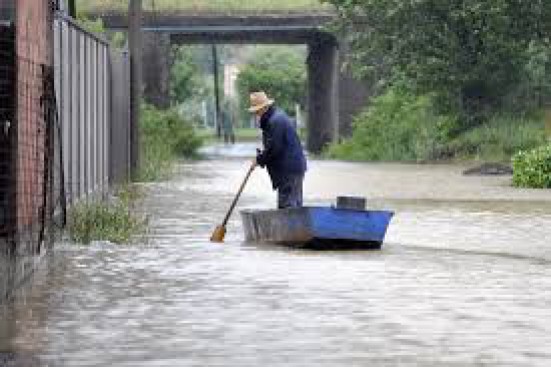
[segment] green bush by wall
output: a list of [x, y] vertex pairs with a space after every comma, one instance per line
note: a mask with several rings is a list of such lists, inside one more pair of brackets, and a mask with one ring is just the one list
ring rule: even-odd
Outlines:
[[548, 144], [529, 151], [522, 151], [516, 154], [513, 159], [513, 184], [518, 187], [535, 188], [551, 188], [551, 144]]
[[143, 181], [153, 181], [161, 178], [167, 175], [174, 160], [180, 157], [193, 157], [202, 143], [202, 140], [191, 123], [182, 118], [180, 114], [173, 109], [167, 110], [160, 110], [150, 105], [143, 104], [141, 112], [140, 131], [141, 157], [140, 158], [140, 179]]

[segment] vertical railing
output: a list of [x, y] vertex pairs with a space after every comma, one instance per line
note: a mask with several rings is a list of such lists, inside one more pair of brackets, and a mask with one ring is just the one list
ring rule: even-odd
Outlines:
[[129, 68], [127, 53], [112, 49], [107, 41], [83, 29], [70, 18], [58, 14], [54, 24], [56, 85], [59, 114], [62, 130], [62, 140], [60, 144], [64, 153], [63, 169], [65, 178], [68, 205], [80, 200], [104, 194], [109, 188], [110, 182], [116, 183], [128, 180], [129, 157], [125, 150], [129, 143], [127, 134], [129, 119], [128, 113], [129, 103], [130, 80], [127, 76]]
[[127, 52], [118, 52], [112, 50], [109, 57], [112, 71], [111, 76], [111, 84], [112, 88], [111, 101], [111, 106], [107, 106], [106, 113], [110, 113], [112, 117], [112, 123], [109, 130], [103, 133], [110, 137], [111, 154], [109, 163], [110, 171], [110, 183], [121, 183], [129, 180], [131, 173], [130, 166], [131, 142], [130, 123], [130, 96], [129, 92], [130, 79], [129, 56]]

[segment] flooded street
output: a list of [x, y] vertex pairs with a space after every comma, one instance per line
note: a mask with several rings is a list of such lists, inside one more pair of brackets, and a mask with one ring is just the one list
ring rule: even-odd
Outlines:
[[[510, 187], [510, 177], [461, 176], [462, 166], [445, 165], [361, 164], [311, 160], [305, 183], [305, 204], [332, 204], [336, 195], [366, 196], [369, 207], [396, 210], [382, 251], [314, 252], [267, 245], [242, 243], [243, 235], [238, 211], [230, 220], [225, 244], [211, 244], [208, 239], [216, 225], [220, 223], [249, 164], [245, 158], [255, 147], [244, 145], [232, 148], [210, 149], [209, 154], [224, 153], [207, 160], [181, 164], [172, 181], [147, 186], [146, 210], [151, 213], [152, 231], [148, 244], [125, 246], [98, 243], [90, 246], [59, 245], [49, 264], [38, 270], [32, 283], [22, 289], [15, 302], [0, 310], [0, 366], [3, 354], [14, 356], [8, 365], [67, 366], [398, 366], [550, 366], [551, 357], [551, 191], [520, 190]], [[275, 207], [275, 196], [264, 171], [255, 172], [237, 209]]]

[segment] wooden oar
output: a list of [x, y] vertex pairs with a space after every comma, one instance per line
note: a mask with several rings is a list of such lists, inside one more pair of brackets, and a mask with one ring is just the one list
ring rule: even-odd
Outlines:
[[215, 242], [220, 243], [224, 242], [226, 231], [226, 226], [229, 219], [249, 178], [254, 170], [256, 166], [256, 162], [254, 160], [250, 168], [247, 173], [226, 215], [221, 225], [217, 226], [212, 235], [210, 239], [211, 242]]

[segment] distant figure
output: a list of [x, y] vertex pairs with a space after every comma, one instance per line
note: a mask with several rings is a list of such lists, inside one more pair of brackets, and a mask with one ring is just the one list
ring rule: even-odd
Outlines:
[[221, 114], [222, 124], [222, 130], [224, 138], [224, 142], [234, 144], [235, 142], [235, 135], [231, 115], [231, 107], [229, 103], [225, 103]]
[[256, 164], [267, 169], [272, 182], [273, 189], [278, 192], [278, 209], [297, 207], [301, 207], [303, 203], [303, 181], [307, 166], [301, 143], [292, 121], [284, 111], [274, 105], [274, 100], [268, 98], [265, 92], [255, 92], [250, 95], [250, 106], [249, 110], [257, 119], [259, 128], [262, 130], [263, 150], [257, 150]]

